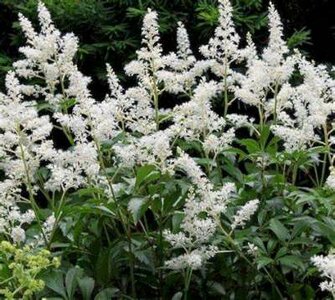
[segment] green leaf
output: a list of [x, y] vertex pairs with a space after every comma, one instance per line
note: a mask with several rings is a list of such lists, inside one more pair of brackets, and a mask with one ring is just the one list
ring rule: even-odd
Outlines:
[[252, 154], [260, 151], [260, 149], [259, 145], [255, 140], [251, 139], [247, 138], [249, 139], [243, 139], [238, 141], [240, 144], [246, 147], [249, 154]]
[[155, 166], [151, 165], [146, 165], [141, 167], [137, 170], [136, 179], [136, 186], [137, 188], [142, 184], [145, 182], [150, 182], [156, 180], [160, 177], [160, 173], [156, 168]]
[[119, 289], [115, 288], [107, 288], [100, 292], [95, 296], [94, 300], [110, 300], [112, 298], [117, 296], [119, 292]]
[[[9, 268], [8, 269], [8, 264], [2, 264], [1, 262], [0, 267], [0, 282], [3, 281], [8, 278], [11, 277], [11, 272]], [[1, 255], [0, 257], [0, 262], [1, 260]]]
[[270, 127], [268, 126], [263, 126], [262, 129], [260, 138], [259, 142], [262, 147], [263, 145], [263, 149], [265, 148], [267, 141], [269, 137], [271, 130], [270, 132]]
[[111, 211], [110, 209], [105, 206], [99, 205], [101, 206], [95, 206], [95, 208], [104, 212], [108, 214], [107, 215], [115, 217], [114, 216], [116, 215], [115, 212]]
[[57, 270], [47, 274], [45, 281], [46, 286], [53, 291], [60, 295], [65, 299], [68, 299], [65, 288], [63, 280], [63, 276], [62, 272]]
[[334, 227], [330, 225], [320, 221], [317, 221], [315, 225], [317, 231], [329, 240], [332, 244], [333, 245], [335, 245], [335, 232]]
[[280, 258], [278, 260], [281, 264], [291, 268], [298, 268], [305, 269], [304, 264], [300, 257], [296, 255], [288, 255]]
[[60, 104], [61, 108], [66, 111], [70, 108], [75, 105], [77, 101], [75, 100], [77, 99], [72, 98], [68, 98], [70, 99], [64, 99]]
[[147, 209], [149, 205], [149, 199], [147, 198], [133, 198], [129, 201], [128, 205], [128, 209], [131, 213], [135, 224], [138, 222], [143, 215]]
[[280, 259], [278, 258], [282, 257], [288, 253], [288, 249], [285, 247], [281, 247], [283, 248], [280, 248], [276, 255], [275, 259]]
[[261, 238], [257, 237], [255, 237], [252, 239], [252, 243], [256, 245], [259, 249], [265, 253], [266, 253], [266, 249], [264, 244]]
[[95, 282], [96, 281], [92, 278], [88, 277], [84, 277], [84, 278], [78, 280], [79, 288], [80, 286], [81, 293], [83, 297], [83, 300], [90, 300], [91, 298], [92, 293], [94, 288]]
[[274, 261], [274, 260], [268, 257], [262, 256], [258, 258], [257, 259], [257, 269], [260, 269], [268, 265], [273, 263]]
[[82, 272], [81, 268], [75, 267], [73, 268], [72, 268], [66, 273], [65, 282], [67, 294], [69, 299], [73, 299], [74, 294], [78, 283], [77, 280], [77, 279], [80, 275]]
[[240, 183], [243, 183], [244, 181], [244, 176], [242, 172], [228, 159], [225, 159], [223, 164], [222, 167], [226, 172]]
[[272, 230], [278, 238], [279, 240], [284, 241], [289, 239], [290, 237], [289, 230], [288, 232], [287, 228], [277, 219], [274, 218], [270, 220], [270, 224], [269, 226], [270, 230]]
[[183, 295], [183, 293], [182, 292], [178, 292], [176, 293], [175, 293], [171, 299], [172, 300], [178, 300], [182, 299]]
[[98, 283], [102, 285], [107, 283], [109, 282], [110, 274], [110, 265], [111, 267], [109, 252], [105, 249], [101, 248], [98, 255], [97, 256], [97, 260], [95, 266], [95, 278]]
[[180, 230], [180, 226], [182, 222], [182, 221], [184, 218], [184, 213], [180, 212], [176, 212], [172, 217], [172, 227], [174, 232]]

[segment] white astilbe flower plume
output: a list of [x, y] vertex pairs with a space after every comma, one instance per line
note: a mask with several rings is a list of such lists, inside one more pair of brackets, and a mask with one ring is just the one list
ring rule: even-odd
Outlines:
[[6, 77], [6, 82], [7, 94], [0, 93], [0, 151], [2, 159], [0, 166], [5, 173], [5, 177], [15, 182], [19, 186], [23, 183], [29, 185], [35, 181], [35, 173], [39, 166], [42, 159], [41, 150], [52, 151], [52, 147], [46, 141], [52, 129], [52, 125], [48, 116], [39, 116], [37, 110], [35, 101], [24, 101], [21, 91], [21, 86], [14, 72], [10, 71]]
[[246, 47], [240, 50], [242, 58], [244, 58], [246, 61], [249, 68], [255, 59], [257, 59], [258, 55], [257, 51], [256, 46], [253, 41], [250, 32], [248, 32], [246, 36], [246, 39], [247, 43]]
[[240, 38], [236, 32], [234, 24], [232, 18], [232, 13], [233, 9], [231, 4], [229, 0], [219, 0], [219, 23], [215, 30], [214, 35], [209, 41], [208, 45], [205, 45], [200, 48], [200, 52], [207, 58], [216, 60], [224, 65], [226, 65], [231, 61], [239, 58], [239, 53], [238, 46]]
[[172, 152], [170, 142], [170, 137], [166, 131], [159, 131], [153, 133], [149, 135], [145, 135], [137, 139], [131, 139], [129, 145], [120, 144], [116, 144], [113, 148], [120, 165], [128, 168], [137, 165], [143, 165], [147, 164], [156, 166], [163, 173], [169, 173], [173, 172], [172, 167], [170, 162], [170, 158], [172, 158]]
[[162, 47], [159, 40], [159, 35], [157, 17], [157, 13], [149, 8], [143, 20], [142, 33], [142, 48], [136, 52], [137, 54], [137, 59], [132, 61], [124, 67], [127, 75], [132, 76], [136, 76], [139, 82], [137, 86], [129, 89], [126, 93], [127, 98], [134, 102], [135, 106], [131, 110], [132, 119], [136, 122], [131, 129], [133, 131], [137, 131], [144, 134], [148, 134], [159, 129], [159, 120], [160, 112], [158, 98], [162, 91], [160, 85], [161, 87], [162, 79], [158, 76], [159, 72], [163, 71], [165, 66], [165, 61], [162, 55]]
[[55, 151], [51, 159], [51, 163], [46, 167], [51, 170], [51, 175], [49, 179], [45, 184], [46, 189], [53, 191], [66, 191], [72, 188], [77, 188], [86, 185], [91, 180], [96, 179], [99, 173], [100, 167], [97, 160], [97, 151], [95, 143], [78, 143], [70, 150], [65, 151], [59, 150]]
[[226, 209], [232, 195], [235, 191], [235, 185], [228, 183], [223, 185], [221, 190], [215, 190], [212, 184], [192, 158], [185, 153], [181, 152], [180, 156], [174, 163], [176, 168], [183, 170], [189, 178], [195, 188], [191, 188], [185, 200], [184, 213], [184, 218], [181, 225], [182, 232], [173, 233], [167, 229], [164, 233], [165, 239], [175, 248], [181, 248], [185, 249], [186, 253], [167, 261], [166, 266], [172, 269], [182, 269], [186, 268], [197, 269], [201, 267], [208, 259], [212, 257], [218, 252], [218, 247], [209, 244], [217, 229], [217, 219]]
[[270, 32], [269, 41], [268, 45], [263, 52], [262, 57], [267, 64], [274, 66], [278, 65], [282, 60], [284, 55], [288, 52], [288, 48], [283, 38], [283, 26], [279, 15], [271, 1], [269, 7], [269, 13], [268, 15]]
[[[131, 76], [136, 75], [141, 84], [147, 89], [150, 90], [152, 89], [152, 84], [157, 84], [157, 78], [153, 78], [157, 75], [155, 73], [160, 70], [164, 67], [164, 62], [162, 58], [162, 47], [160, 43], [159, 32], [159, 28], [157, 20], [157, 12], [150, 9], [149, 8], [143, 20], [142, 33], [142, 48], [136, 52], [138, 58], [129, 63], [125, 68], [126, 73]], [[154, 83], [152, 82], [154, 79]]]
[[[45, 101], [49, 104], [53, 111], [53, 118], [60, 124], [72, 146], [67, 150], [55, 150], [52, 146], [52, 141], [47, 141], [38, 147], [38, 154], [47, 162], [47, 168], [51, 171], [51, 175], [46, 184], [46, 188], [53, 191], [79, 187], [96, 178], [99, 173], [99, 165], [97, 161], [97, 153], [100, 142], [114, 137], [119, 132], [115, 118], [114, 111], [110, 109], [106, 102], [98, 103], [94, 100], [88, 87], [91, 79], [83, 75], [78, 69], [73, 60], [78, 48], [78, 39], [72, 34], [61, 35], [52, 22], [50, 14], [44, 4], [39, 1], [38, 8], [38, 16], [40, 27], [40, 32], [35, 31], [29, 21], [21, 15], [19, 17], [21, 26], [27, 38], [29, 46], [19, 49], [26, 57], [14, 64], [15, 71], [18, 76], [30, 79], [37, 78], [44, 78], [46, 85], [22, 86], [21, 90], [27, 93], [44, 96]], [[71, 114], [61, 108], [63, 103], [68, 101], [72, 102]], [[38, 124], [40, 129], [30, 130], [35, 134], [40, 132], [45, 126]], [[47, 119], [47, 115], [36, 118], [40, 122]], [[93, 138], [95, 143], [90, 142]], [[51, 132], [52, 124], [49, 129]]]
[[143, 47], [137, 52], [139, 59], [148, 60], [152, 60], [156, 63], [158, 63], [157, 67], [159, 67], [159, 63], [161, 58], [162, 51], [162, 47], [160, 43], [159, 31], [158, 18], [157, 12], [152, 10], [149, 8], [143, 20], [142, 34], [143, 38], [142, 41]]
[[[247, 69], [245, 74], [237, 74], [236, 78], [238, 85], [233, 88], [236, 97], [247, 104], [265, 108], [265, 113], [269, 115], [274, 113], [278, 115], [281, 109], [285, 107], [288, 97], [279, 99], [277, 95], [280, 91], [280, 85], [289, 80], [294, 70], [295, 59], [288, 55], [288, 47], [283, 39], [282, 24], [278, 13], [271, 2], [270, 4], [268, 17], [269, 19], [269, 41], [261, 56], [258, 55], [255, 47], [249, 34], [247, 36], [247, 47], [241, 50], [241, 56], [245, 58], [247, 63]], [[268, 92], [275, 93], [276, 99], [267, 99]]]
[[333, 190], [335, 191], [335, 167], [331, 167], [330, 169], [330, 173], [325, 183], [325, 185], [328, 189]]
[[215, 75], [222, 79], [222, 83], [219, 85], [220, 91], [225, 93], [226, 103], [225, 109], [227, 112], [228, 106], [228, 93], [232, 88], [238, 74], [231, 66], [232, 62], [239, 60], [242, 56], [243, 52], [239, 51], [239, 44], [240, 38], [236, 31], [232, 18], [233, 7], [229, 0], [219, 0], [219, 23], [215, 30], [214, 35], [209, 41], [207, 45], [201, 46], [199, 50], [209, 63], [209, 67]]
[[188, 34], [183, 23], [178, 22], [177, 35], [177, 51], [164, 56], [163, 57], [165, 68], [157, 72], [157, 75], [160, 81], [164, 82], [164, 89], [172, 93], [183, 93], [190, 94], [192, 86], [195, 84], [197, 77], [201, 76], [204, 70], [208, 68], [209, 64], [205, 61], [197, 61], [190, 47], [190, 43]]
[[320, 287], [322, 291], [329, 291], [334, 297], [335, 295], [335, 257], [333, 254], [329, 254], [326, 256], [321, 255], [317, 256], [317, 255], [312, 257], [311, 260], [312, 262], [317, 268], [321, 273], [322, 276], [327, 278], [328, 279], [322, 282], [321, 281]]
[[179, 270], [190, 268], [190, 269], [195, 270], [200, 269], [210, 258], [214, 257], [218, 250], [217, 247], [213, 246], [208, 246], [206, 247], [202, 247], [193, 250], [188, 253], [183, 254], [177, 257], [175, 257], [167, 261], [166, 262], [165, 266], [170, 269]]
[[[327, 72], [325, 67], [321, 65], [316, 66], [312, 63], [307, 61], [301, 54], [297, 53], [295, 57], [297, 68], [303, 79], [302, 83], [294, 87], [287, 84], [283, 85], [281, 92], [278, 95], [278, 104], [282, 107], [282, 111], [278, 115], [278, 124], [271, 126], [272, 131], [283, 140], [286, 151], [291, 152], [299, 149], [303, 149], [307, 146], [319, 140], [319, 136], [316, 133], [316, 129], [323, 127], [329, 120], [331, 116], [335, 111], [334, 90], [335, 82]], [[281, 100], [282, 97], [287, 100]]]
[[76, 71], [76, 67], [73, 63], [73, 59], [78, 47], [78, 39], [72, 33], [62, 36], [60, 32], [54, 26], [49, 13], [43, 2], [39, 2], [38, 7], [38, 17], [41, 29], [39, 33], [35, 31], [30, 21], [21, 14], [19, 16], [20, 25], [27, 39], [28, 46], [21, 47], [19, 51], [26, 57], [13, 64], [16, 74], [21, 77], [26, 78], [43, 78], [47, 86], [33, 85], [27, 85], [23, 91], [28, 95], [35, 94], [40, 94], [44, 96], [47, 102], [53, 105], [53, 110], [58, 110], [63, 95], [62, 93], [65, 77], [70, 75], [74, 71]]
[[239, 210], [233, 218], [233, 222], [231, 226], [233, 230], [237, 227], [244, 227], [247, 221], [249, 221], [252, 215], [257, 211], [259, 203], [259, 201], [260, 200], [256, 199], [248, 202]]
[[226, 123], [223, 117], [221, 117], [212, 110], [211, 100], [217, 95], [219, 88], [217, 83], [213, 81], [207, 82], [203, 80], [199, 84], [194, 90], [194, 93], [191, 100], [175, 107], [173, 113], [173, 118], [174, 124], [170, 127], [173, 134], [187, 140], [196, 140], [200, 139], [204, 141], [214, 134], [219, 134], [218, 140], [218, 144], [222, 150], [231, 143], [234, 136], [234, 131], [232, 130], [224, 131]]
[[[24, 226], [32, 223], [35, 219], [35, 215], [32, 210], [28, 210], [23, 213], [14, 201], [13, 195], [5, 193], [4, 186], [7, 182], [0, 182], [0, 194], [1, 198], [0, 207], [0, 235], [5, 235], [8, 239], [12, 240], [16, 244], [20, 243], [25, 242], [26, 236]], [[7, 188], [7, 192], [9, 192]]]
[[188, 63], [187, 65], [182, 67], [188, 67], [189, 64], [193, 63], [195, 59], [193, 55], [192, 51], [190, 47], [190, 43], [188, 34], [184, 25], [182, 22], [178, 22], [177, 35], [177, 56], [185, 62], [185, 64]]

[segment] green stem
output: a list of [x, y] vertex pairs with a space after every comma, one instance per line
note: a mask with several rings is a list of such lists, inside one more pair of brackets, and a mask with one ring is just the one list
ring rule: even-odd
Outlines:
[[133, 254], [132, 245], [131, 234], [131, 230], [129, 222], [128, 223], [127, 232], [128, 242], [129, 252], [129, 256], [130, 264], [129, 262], [131, 281], [131, 289], [132, 297], [135, 299], [137, 299], [136, 294], [136, 287], [135, 274], [134, 269], [135, 271], [135, 264]]
[[159, 128], [159, 124], [160, 122], [159, 119], [159, 98], [158, 100], [159, 93], [157, 85], [157, 79], [155, 74], [156, 72], [156, 68], [155, 63], [153, 59], [150, 60], [150, 65], [152, 73], [152, 91], [151, 91], [153, 98], [155, 114], [156, 129], [158, 132]]
[[188, 300], [189, 288], [191, 280], [192, 275], [192, 271], [193, 272], [191, 268], [187, 268], [185, 272], [184, 281], [184, 300]]
[[[242, 258], [253, 268], [255, 269], [255, 267], [253, 263], [245, 256], [239, 246], [234, 240], [231, 236], [232, 232], [232, 231], [228, 234], [224, 228], [222, 226], [220, 220], [217, 220], [218, 225], [222, 232], [226, 237], [227, 240], [233, 247], [240, 256]], [[265, 267], [261, 268], [264, 270], [267, 276], [270, 283], [273, 284], [277, 292], [281, 298], [282, 299], [284, 299], [283, 295], [281, 294], [280, 290], [275, 281], [271, 275]]]
[[331, 162], [330, 149], [328, 133], [327, 126], [327, 124], [325, 124], [323, 125], [324, 139], [326, 150], [326, 151], [324, 155], [322, 170], [321, 179], [321, 184], [324, 184], [326, 173], [327, 159], [329, 159], [330, 164]]
[[263, 130], [264, 122], [264, 118], [262, 109], [260, 105], [258, 105], [258, 109], [260, 122], [260, 132], [264, 131]]
[[42, 234], [45, 244], [47, 244], [47, 239], [43, 231], [43, 227], [40, 220], [39, 215], [39, 209], [34, 197], [33, 190], [32, 186], [29, 172], [29, 168], [26, 161], [25, 154], [22, 143], [21, 142], [21, 131], [18, 127], [17, 131], [19, 136], [19, 145], [21, 157], [24, 167], [26, 178], [26, 182], [28, 190], [30, 203], [35, 215], [37, 222]]
[[277, 122], [277, 110], [278, 100], [277, 98], [278, 94], [278, 90], [279, 86], [277, 82], [275, 86], [274, 97], [274, 102], [275, 100], [274, 107], [274, 123], [276, 126]]
[[53, 238], [60, 220], [61, 216], [61, 213], [63, 205], [64, 204], [66, 191], [63, 191], [58, 208], [55, 216], [56, 220], [52, 229], [50, 236], [49, 241], [46, 248], [50, 250]]
[[228, 65], [227, 60], [225, 57], [225, 61], [224, 78], [224, 113], [223, 117], [225, 118], [228, 112], [228, 105], [229, 107], [228, 99], [228, 90], [227, 77]]
[[158, 92], [157, 87], [156, 80], [154, 77], [153, 82], [153, 95], [154, 103], [155, 115], [156, 129], [158, 132], [159, 128], [159, 115], [158, 98]]
[[123, 229], [126, 234], [127, 239], [129, 248], [129, 264], [131, 281], [131, 285], [132, 295], [135, 300], [136, 298], [136, 288], [135, 284], [134, 265], [134, 260], [132, 256], [132, 249], [131, 230], [129, 222], [125, 222], [124, 219], [123, 215], [121, 214], [121, 210], [114, 191], [113, 186], [112, 180], [109, 178], [105, 164], [103, 160], [102, 154], [100, 149], [100, 145], [98, 141], [94, 136], [93, 138], [94, 142], [96, 146], [98, 154], [98, 160], [107, 180], [109, 187], [111, 191], [114, 202], [116, 206], [116, 210], [122, 225]]
[[297, 177], [298, 171], [298, 165], [296, 162], [293, 167], [292, 174], [292, 184], [295, 185]]
[[4, 280], [5, 281], [0, 282], [0, 286], [3, 285], [3, 284], [8, 282], [15, 278], [15, 276], [11, 276], [11, 277]]

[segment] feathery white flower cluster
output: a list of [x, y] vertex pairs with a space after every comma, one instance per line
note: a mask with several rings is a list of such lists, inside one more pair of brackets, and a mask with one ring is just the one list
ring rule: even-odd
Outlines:
[[[249, 105], [257, 106], [259, 110], [263, 115], [264, 120], [273, 118], [272, 132], [283, 140], [286, 151], [291, 152], [303, 148], [307, 145], [318, 141], [319, 137], [316, 132], [320, 127], [324, 126], [334, 112], [335, 101], [334, 100], [335, 82], [328, 73], [325, 66], [315, 64], [306, 60], [298, 51], [291, 55], [283, 38], [282, 25], [280, 18], [272, 3], [269, 5], [269, 24], [270, 32], [268, 45], [259, 57], [249, 34], [247, 47], [241, 50], [241, 56], [246, 59], [247, 67], [245, 74], [240, 73], [235, 75], [236, 83], [231, 89], [236, 98]], [[302, 77], [302, 81], [294, 85], [290, 84], [292, 77], [298, 74]]]
[[335, 191], [335, 167], [331, 167], [330, 170], [330, 174], [327, 179], [325, 183], [325, 186], [330, 189]]
[[188, 35], [183, 23], [179, 22], [177, 30], [177, 51], [169, 54], [163, 57], [166, 68], [157, 73], [158, 78], [164, 83], [164, 90], [176, 94], [183, 93], [191, 96], [193, 87], [196, 83], [196, 79], [200, 77], [206, 69], [207, 70], [210, 66], [210, 62], [206, 60], [196, 60], [191, 49]]
[[246, 104], [257, 106], [262, 109], [264, 108], [267, 115], [277, 114], [281, 106], [278, 102], [278, 96], [275, 95], [276, 99], [267, 97], [269, 93], [277, 94], [280, 88], [293, 74], [295, 61], [288, 55], [288, 49], [283, 39], [282, 26], [279, 16], [272, 3], [270, 3], [269, 10], [269, 24], [270, 32], [268, 45], [264, 50], [261, 56], [258, 55], [250, 35], [246, 38], [248, 43], [246, 48], [241, 50], [242, 56], [246, 59], [247, 65], [247, 70], [245, 75], [241, 74], [237, 74], [237, 86], [234, 88], [235, 96]]
[[34, 29], [30, 21], [21, 14], [19, 14], [19, 19], [21, 27], [27, 39], [27, 46], [19, 48], [19, 51], [26, 57], [14, 63], [15, 72], [18, 76], [29, 79], [36, 78], [42, 79], [47, 86], [31, 85], [25, 87], [26, 94], [31, 95], [42, 94], [48, 102], [59, 107], [60, 103], [63, 98], [62, 92], [58, 87], [64, 83], [65, 76], [69, 76], [76, 68], [73, 64], [73, 59], [78, 47], [78, 39], [72, 34], [67, 34], [63, 36], [55, 27], [51, 19], [50, 13], [42, 2], [38, 3], [38, 18], [41, 26], [41, 30], [38, 34]]
[[4, 173], [4, 179], [0, 183], [0, 233], [4, 233], [15, 243], [25, 242], [25, 231], [22, 225], [31, 223], [36, 219], [32, 209], [22, 213], [17, 203], [25, 201], [21, 194], [25, 188], [31, 197], [37, 192], [37, 186], [33, 185], [36, 179], [34, 174], [40, 166], [44, 155], [44, 150], [48, 144], [47, 138], [49, 137], [52, 127], [48, 116], [39, 116], [36, 101], [31, 101], [25, 100], [22, 90], [22, 86], [19, 82], [14, 72], [10, 71], [6, 77], [6, 82], [7, 94], [0, 93], [0, 168]]
[[258, 209], [259, 201], [260, 200], [256, 199], [248, 202], [239, 210], [238, 211], [236, 215], [234, 216], [232, 225], [231, 226], [233, 230], [237, 227], [239, 226], [244, 227], [246, 223], [250, 218], [257, 210]]
[[[283, 85], [281, 90], [278, 94], [277, 99], [278, 104], [277, 107], [281, 109], [278, 114], [278, 119], [281, 124], [272, 126], [272, 129], [275, 134], [284, 140], [286, 150], [291, 151], [303, 148], [308, 144], [319, 140], [319, 136], [316, 133], [315, 129], [319, 129], [326, 124], [330, 117], [335, 111], [335, 103], [334, 98], [335, 82], [328, 73], [325, 67], [321, 65], [317, 66], [307, 60], [299, 54], [295, 54], [295, 61], [297, 65], [297, 69], [303, 78], [303, 82], [295, 87], [291, 86], [287, 83]], [[292, 110], [294, 113], [292, 116]]]
[[47, 246], [46, 243], [49, 242], [53, 231], [55, 229], [56, 219], [54, 213], [52, 213], [43, 223], [42, 225], [41, 232], [33, 237], [32, 241], [29, 244], [35, 247], [46, 246]]
[[170, 136], [164, 131], [160, 131], [147, 135], [146, 135], [137, 139], [132, 139], [130, 144], [118, 144], [113, 147], [115, 153], [118, 158], [121, 165], [128, 168], [134, 167], [136, 165], [143, 165], [147, 164], [156, 166], [160, 169], [162, 173], [168, 172], [169, 173], [173, 172], [172, 167], [170, 160], [172, 157], [172, 152], [170, 144]]
[[[126, 74], [131, 76], [135, 75], [139, 82], [138, 86], [129, 90], [128, 97], [132, 98], [136, 105], [136, 106], [132, 113], [136, 116], [136, 120], [147, 129], [142, 133], [147, 134], [155, 130], [158, 126], [159, 119], [158, 96], [162, 92], [160, 87], [161, 83], [157, 75], [158, 72], [164, 69], [165, 65], [164, 59], [162, 57], [162, 48], [160, 41], [158, 29], [157, 13], [149, 9], [143, 20], [142, 33], [142, 48], [137, 51], [137, 59], [132, 61], [127, 65], [125, 67]], [[154, 104], [155, 111], [151, 108]]]
[[234, 24], [232, 18], [232, 14], [233, 8], [229, 0], [219, 0], [219, 23], [214, 33], [214, 37], [210, 39], [208, 44], [201, 47], [200, 50], [204, 57], [212, 61], [211, 68], [215, 74], [220, 77], [226, 76], [233, 70], [230, 70], [230, 64], [234, 61], [240, 58], [239, 44], [240, 38], [236, 32]]
[[0, 155], [2, 159], [0, 166], [4, 171], [8, 179], [16, 183], [16, 187], [20, 185], [22, 181], [26, 183], [35, 181], [34, 174], [38, 168], [43, 155], [43, 150], [48, 143], [47, 139], [52, 129], [52, 125], [49, 120], [49, 116], [39, 116], [35, 101], [25, 101], [22, 92], [21, 86], [14, 72], [9, 72], [6, 77], [6, 81], [7, 95], [0, 93]]
[[[43, 80], [44, 84], [31, 86], [24, 86], [23, 91], [31, 90], [36, 97], [42, 96], [53, 111], [53, 117], [63, 129], [73, 146], [66, 150], [54, 150], [53, 142], [49, 140], [40, 146], [43, 159], [48, 162], [47, 166], [51, 172], [51, 176], [46, 184], [46, 188], [53, 191], [63, 189], [76, 188], [86, 183], [87, 177], [91, 180], [99, 175], [99, 165], [97, 161], [97, 147], [91, 140], [96, 138], [99, 142], [114, 136], [114, 132], [117, 128], [114, 116], [107, 108], [106, 103], [96, 103], [88, 89], [90, 78], [84, 76], [73, 62], [74, 57], [78, 48], [78, 39], [72, 34], [62, 35], [53, 25], [50, 14], [43, 3], [39, 2], [38, 7], [38, 16], [41, 29], [39, 33], [33, 29], [32, 24], [23, 15], [19, 16], [21, 26], [27, 38], [28, 46], [19, 49], [26, 57], [14, 64], [15, 71], [18, 76], [30, 79], [34, 78], [39, 80]], [[74, 102], [71, 113], [67, 111], [68, 102]], [[39, 116], [39, 120], [44, 120], [47, 116]], [[108, 125], [111, 129], [106, 133]], [[53, 127], [50, 123], [50, 132]]]
[[313, 256], [311, 259], [312, 263], [317, 267], [317, 269], [322, 273], [320, 274], [328, 279], [324, 281], [320, 284], [321, 291], [327, 291], [331, 292], [334, 297], [335, 295], [335, 257], [333, 254], [329, 254], [326, 256], [321, 255], [317, 256]]
[[0, 203], [0, 234], [4, 234], [15, 243], [20, 243], [25, 242], [26, 238], [25, 230], [23, 225], [31, 224], [35, 219], [35, 215], [32, 210], [28, 210], [24, 213], [20, 211], [19, 207], [11, 201], [8, 201], [2, 197], [2, 201]]
[[193, 185], [189, 192], [185, 201], [184, 214], [184, 218], [181, 225], [182, 232], [174, 233], [167, 231], [164, 232], [165, 239], [171, 244], [173, 248], [183, 248], [186, 252], [184, 254], [167, 261], [166, 266], [173, 269], [182, 269], [186, 268], [197, 269], [201, 267], [208, 259], [212, 257], [218, 252], [218, 248], [210, 244], [210, 242], [217, 230], [218, 225], [217, 220], [225, 211], [235, 189], [234, 184], [230, 183], [224, 184], [220, 190], [215, 190], [214, 187], [193, 159], [185, 153], [181, 153], [179, 158], [175, 162], [175, 167], [181, 169], [190, 179]]

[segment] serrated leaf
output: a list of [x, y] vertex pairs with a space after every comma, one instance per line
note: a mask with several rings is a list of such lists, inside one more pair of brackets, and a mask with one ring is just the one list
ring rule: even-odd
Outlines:
[[249, 154], [251, 154], [259, 152], [260, 150], [259, 144], [255, 140], [247, 138], [248, 139], [243, 139], [238, 141], [239, 143], [240, 144], [246, 147]]
[[102, 211], [106, 213], [111, 216], [115, 216], [116, 214], [108, 208], [104, 206], [100, 205], [102, 206], [95, 206], [96, 209], [97, 207], [97, 209]]
[[156, 168], [155, 166], [151, 165], [146, 165], [141, 167], [137, 170], [136, 177], [136, 186], [137, 188], [142, 184], [145, 182], [148, 182], [156, 180], [160, 177], [160, 173]]
[[59, 295], [61, 295], [64, 299], [68, 299], [65, 288], [63, 280], [63, 274], [59, 271], [55, 271], [53, 272], [48, 274], [48, 275], [45, 280], [45, 283], [48, 288], [55, 292]]
[[268, 265], [273, 263], [274, 262], [273, 259], [272, 259], [268, 257], [262, 256], [257, 259], [257, 268], [260, 269]]
[[289, 239], [290, 237], [289, 231], [287, 229], [278, 219], [274, 219], [274, 218], [270, 220], [270, 222], [269, 227], [271, 231], [273, 231], [276, 236], [277, 236], [279, 240], [284, 241]]
[[299, 268], [304, 269], [304, 264], [300, 257], [295, 255], [289, 255], [279, 258], [278, 260], [281, 264], [286, 266], [288, 267]]
[[128, 209], [131, 213], [135, 224], [136, 223], [137, 223], [143, 215], [148, 207], [149, 203], [148, 198], [133, 198], [129, 201], [128, 205]]

